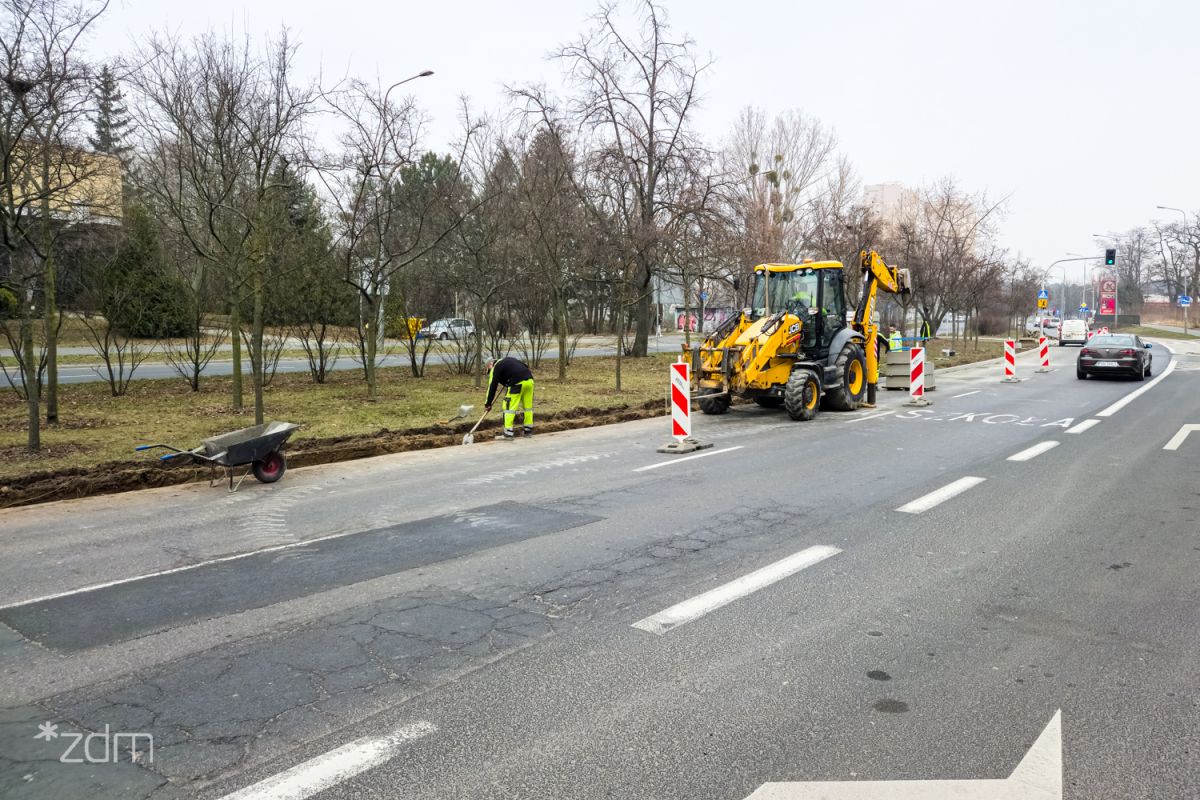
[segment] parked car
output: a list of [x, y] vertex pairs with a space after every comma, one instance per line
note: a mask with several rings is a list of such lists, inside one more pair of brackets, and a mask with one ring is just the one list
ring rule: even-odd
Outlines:
[[1152, 374], [1152, 361], [1151, 344], [1143, 342], [1138, 336], [1125, 334], [1096, 334], [1081, 348], [1077, 361], [1077, 377], [1082, 380], [1091, 375], [1114, 374], [1131, 375], [1139, 381]]
[[1069, 343], [1078, 344], [1082, 346], [1087, 343], [1089, 334], [1086, 321], [1077, 319], [1070, 319], [1062, 322], [1058, 329], [1058, 345], [1063, 346]]
[[420, 330], [418, 334], [418, 338], [428, 338], [440, 340], [459, 339], [474, 336], [476, 332], [475, 326], [470, 320], [458, 318], [437, 319]]
[[1029, 320], [1026, 326], [1026, 334], [1031, 336], [1042, 335], [1048, 335], [1048, 332], [1056, 330], [1061, 320], [1057, 317], [1047, 316], [1045, 317], [1036, 317]]

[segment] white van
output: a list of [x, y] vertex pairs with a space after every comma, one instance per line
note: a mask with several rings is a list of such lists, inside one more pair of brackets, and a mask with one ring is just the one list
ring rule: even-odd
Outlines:
[[1081, 346], [1086, 345], [1088, 338], [1087, 324], [1084, 320], [1071, 319], [1062, 321], [1059, 327], [1058, 345], [1063, 346], [1069, 343], [1077, 344]]

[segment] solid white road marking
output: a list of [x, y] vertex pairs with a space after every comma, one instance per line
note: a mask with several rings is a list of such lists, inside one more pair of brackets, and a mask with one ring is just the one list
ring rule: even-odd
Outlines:
[[810, 547], [716, 588], [670, 607], [663, 611], [634, 623], [633, 627], [658, 635], [694, 620], [712, 611], [842, 552], [838, 547], [818, 545]]
[[883, 797], [892, 800], [1061, 800], [1063, 789], [1061, 711], [1059, 709], [1024, 757], [1007, 779], [966, 780], [805, 782], [769, 783], [763, 785], [745, 800], [878, 800]]
[[1019, 462], [1028, 461], [1056, 447], [1060, 444], [1058, 441], [1044, 441], [1008, 457], [1007, 461]]
[[1196, 431], [1200, 431], [1200, 424], [1184, 424], [1181, 428], [1163, 448], [1165, 450], [1175, 451], [1182, 445], [1190, 433]]
[[639, 472], [660, 468], [678, 463], [729, 452], [744, 448], [742, 445], [716, 450], [712, 450], [667, 461], [657, 463], [637, 468], [632, 471]]
[[985, 478], [968, 476], [959, 479], [943, 487], [895, 509], [900, 512], [915, 514], [922, 513], [952, 498], [985, 481]]
[[1124, 397], [1097, 414], [1098, 417], [1109, 417], [1119, 411], [1135, 399], [1154, 387], [1168, 376], [1176, 367], [1178, 362], [1173, 359], [1166, 369], [1156, 378], [1152, 380], [1144, 386], [1124, 396]]
[[879, 418], [891, 415], [896, 412], [889, 410], [860, 417], [845, 421], [845, 424], [850, 424], [867, 420]]
[[1098, 419], [1087, 419], [1067, 430], [1066, 433], [1071, 434], [1080, 434], [1101, 423], [1102, 420]]
[[951, 400], [952, 399], [956, 399], [976, 394], [982, 390], [974, 390], [972, 391], [966, 392], [958, 395], [952, 396]]
[[418, 722], [398, 729], [384, 736], [364, 737], [309, 760], [281, 773], [226, 796], [221, 800], [303, 800], [349, 779], [392, 758], [403, 745], [437, 731], [436, 725], [426, 722]]

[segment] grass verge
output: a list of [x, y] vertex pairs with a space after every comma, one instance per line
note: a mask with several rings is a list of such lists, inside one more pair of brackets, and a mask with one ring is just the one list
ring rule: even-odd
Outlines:
[[[112, 398], [105, 383], [67, 384], [60, 386], [60, 423], [42, 428], [42, 451], [30, 454], [26, 448], [25, 406], [12, 391], [0, 395], [0, 507], [178, 483], [208, 477], [210, 471], [182, 463], [161, 464], [152, 456], [135, 454], [136, 444], [166, 442], [185, 448], [195, 447], [204, 438], [254, 424], [253, 409], [232, 410], [229, 378], [207, 378], [195, 394], [180, 380], [133, 381], [126, 397]], [[413, 379], [406, 368], [380, 369], [379, 400], [369, 404], [360, 370], [332, 373], [326, 385], [314, 385], [305, 373], [280, 374], [265, 394], [267, 418], [303, 424], [287, 447], [289, 465], [298, 466], [459, 444], [463, 434], [483, 412], [484, 389], [475, 389], [472, 376], [453, 375], [447, 367], [430, 366], [424, 379]], [[623, 392], [614, 391], [615, 358], [606, 357], [577, 358], [565, 382], [557, 382], [554, 362], [537, 371], [535, 427], [542, 433], [664, 415], [669, 353], [622, 361]], [[968, 344], [953, 357], [934, 357], [943, 368], [999, 356], [1001, 344], [983, 341], [976, 351]], [[456, 413], [460, 404], [475, 404], [471, 418], [446, 425], [442, 422]], [[479, 431], [495, 431], [499, 426], [498, 406]], [[929, 348], [935, 353], [948, 344], [932, 340]], [[247, 381], [246, 401], [252, 401]]]
[[1116, 330], [1115, 332], [1140, 336], [1145, 337], [1152, 337], [1166, 339], [1171, 339], [1188, 340], [1200, 338], [1200, 336], [1162, 329], [1151, 326], [1125, 326]]

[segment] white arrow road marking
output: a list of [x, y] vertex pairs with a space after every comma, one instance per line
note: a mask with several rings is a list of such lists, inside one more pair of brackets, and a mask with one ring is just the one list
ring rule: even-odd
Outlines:
[[226, 796], [221, 800], [303, 800], [353, 777], [392, 758], [403, 745], [436, 731], [436, 726], [428, 722], [419, 722], [400, 728], [384, 736], [364, 737], [309, 760], [281, 773]]
[[1059, 441], [1044, 441], [1008, 457], [1007, 461], [1019, 462], [1028, 461], [1058, 446]]
[[1200, 431], [1200, 424], [1184, 424], [1181, 428], [1162, 449], [1167, 450], [1175, 451], [1182, 445], [1190, 433], [1196, 431]]
[[746, 800], [1062, 800], [1062, 764], [1061, 709], [1054, 716], [1017, 767], [1007, 779], [964, 780], [807, 782], [784, 782], [764, 784]]
[[842, 552], [839, 548], [830, 546], [813, 546], [716, 588], [670, 607], [663, 611], [634, 623], [632, 627], [659, 635], [696, 619], [712, 611]]
[[941, 488], [908, 503], [896, 509], [899, 512], [915, 514], [922, 513], [952, 498], [985, 481], [985, 478], [968, 476], [959, 479]]
[[1168, 376], [1176, 367], [1179, 362], [1172, 360], [1165, 370], [1156, 378], [1152, 380], [1144, 386], [1124, 396], [1124, 397], [1097, 414], [1098, 417], [1109, 417], [1119, 411], [1135, 399], [1154, 387]]

